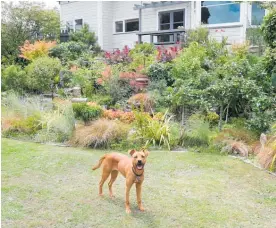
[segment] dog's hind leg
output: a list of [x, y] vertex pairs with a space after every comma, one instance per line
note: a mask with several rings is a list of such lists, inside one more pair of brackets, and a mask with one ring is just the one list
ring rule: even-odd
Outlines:
[[113, 170], [111, 173], [111, 177], [109, 182], [108, 185], [109, 187], [109, 191], [110, 197], [114, 197], [113, 196], [112, 186], [118, 175], [118, 171], [117, 170]]
[[109, 176], [111, 171], [107, 169], [104, 167], [102, 171], [102, 176], [101, 180], [99, 184], [99, 195], [101, 196], [103, 195], [103, 191], [102, 188], [104, 183], [107, 179]]

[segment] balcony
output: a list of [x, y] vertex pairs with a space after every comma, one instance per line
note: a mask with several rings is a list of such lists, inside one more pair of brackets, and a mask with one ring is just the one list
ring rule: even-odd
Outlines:
[[181, 28], [182, 29], [166, 30], [153, 31], [145, 32], [139, 32], [137, 33], [138, 37], [138, 43], [142, 43], [143, 42], [142, 39], [143, 36], [150, 36], [150, 43], [152, 43], [155, 45], [165, 45], [176, 44], [180, 42], [185, 42], [186, 38], [186, 30]]

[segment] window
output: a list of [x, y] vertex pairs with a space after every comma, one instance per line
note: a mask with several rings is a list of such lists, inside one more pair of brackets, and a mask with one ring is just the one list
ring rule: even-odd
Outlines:
[[229, 23], [240, 22], [240, 5], [241, 4], [230, 1], [202, 1], [201, 4], [202, 8], [201, 9], [201, 22], [204, 24], [212, 24]]
[[[180, 10], [167, 12], [163, 12], [159, 13], [159, 30], [167, 30], [178, 29], [179, 26], [185, 26], [185, 10], [184, 9]], [[173, 40], [173, 35], [163, 35], [158, 37], [158, 42], [169, 42]]]
[[165, 12], [161, 12], [159, 15], [159, 29], [161, 30], [165, 30], [176, 29], [180, 26], [184, 26], [185, 24], [185, 15], [184, 10], [179, 10], [177, 11]]
[[123, 32], [123, 21], [119, 21], [115, 22], [115, 29], [116, 33]]
[[77, 31], [81, 30], [81, 29], [83, 25], [83, 19], [76, 19], [75, 22], [75, 31]]
[[126, 20], [125, 23], [125, 32], [127, 32], [138, 31], [139, 29], [139, 19], [134, 19], [130, 20]]
[[252, 7], [251, 20], [251, 25], [260, 25], [262, 22], [263, 18], [265, 15], [265, 9], [263, 9], [256, 3], [252, 3]]

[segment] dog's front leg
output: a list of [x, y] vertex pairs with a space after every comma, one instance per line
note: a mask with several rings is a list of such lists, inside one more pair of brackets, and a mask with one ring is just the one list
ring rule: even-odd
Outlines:
[[131, 213], [130, 207], [129, 196], [130, 190], [133, 184], [133, 182], [127, 181], [126, 184], [126, 200], [125, 198], [126, 202], [125, 200], [126, 213], [129, 213], [127, 214]]
[[142, 187], [142, 183], [136, 183], [136, 191], [137, 199], [138, 207], [140, 211], [144, 211], [145, 210], [142, 204], [141, 195]]

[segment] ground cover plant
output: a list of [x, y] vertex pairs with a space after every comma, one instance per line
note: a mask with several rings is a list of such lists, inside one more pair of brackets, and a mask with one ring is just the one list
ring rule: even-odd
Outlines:
[[107, 150], [85, 150], [77, 148], [68, 148], [37, 144], [6, 139], [2, 139], [2, 227], [49, 227], [53, 226], [66, 227], [166, 227], [203, 227], [207, 226], [216, 227], [273, 227], [275, 223], [276, 197], [275, 177], [243, 162], [226, 156], [188, 152], [184, 153], [177, 153], [157, 151], [150, 151], [145, 172], [145, 179], [143, 189], [143, 202], [146, 209], [145, 213], [139, 212], [136, 205], [135, 188], [131, 189], [130, 199], [132, 211], [132, 215], [126, 215], [124, 209], [125, 181], [120, 175], [114, 185], [115, 200], [109, 199], [107, 184], [104, 185], [104, 197], [98, 197], [99, 171], [92, 172], [91, 168]]

